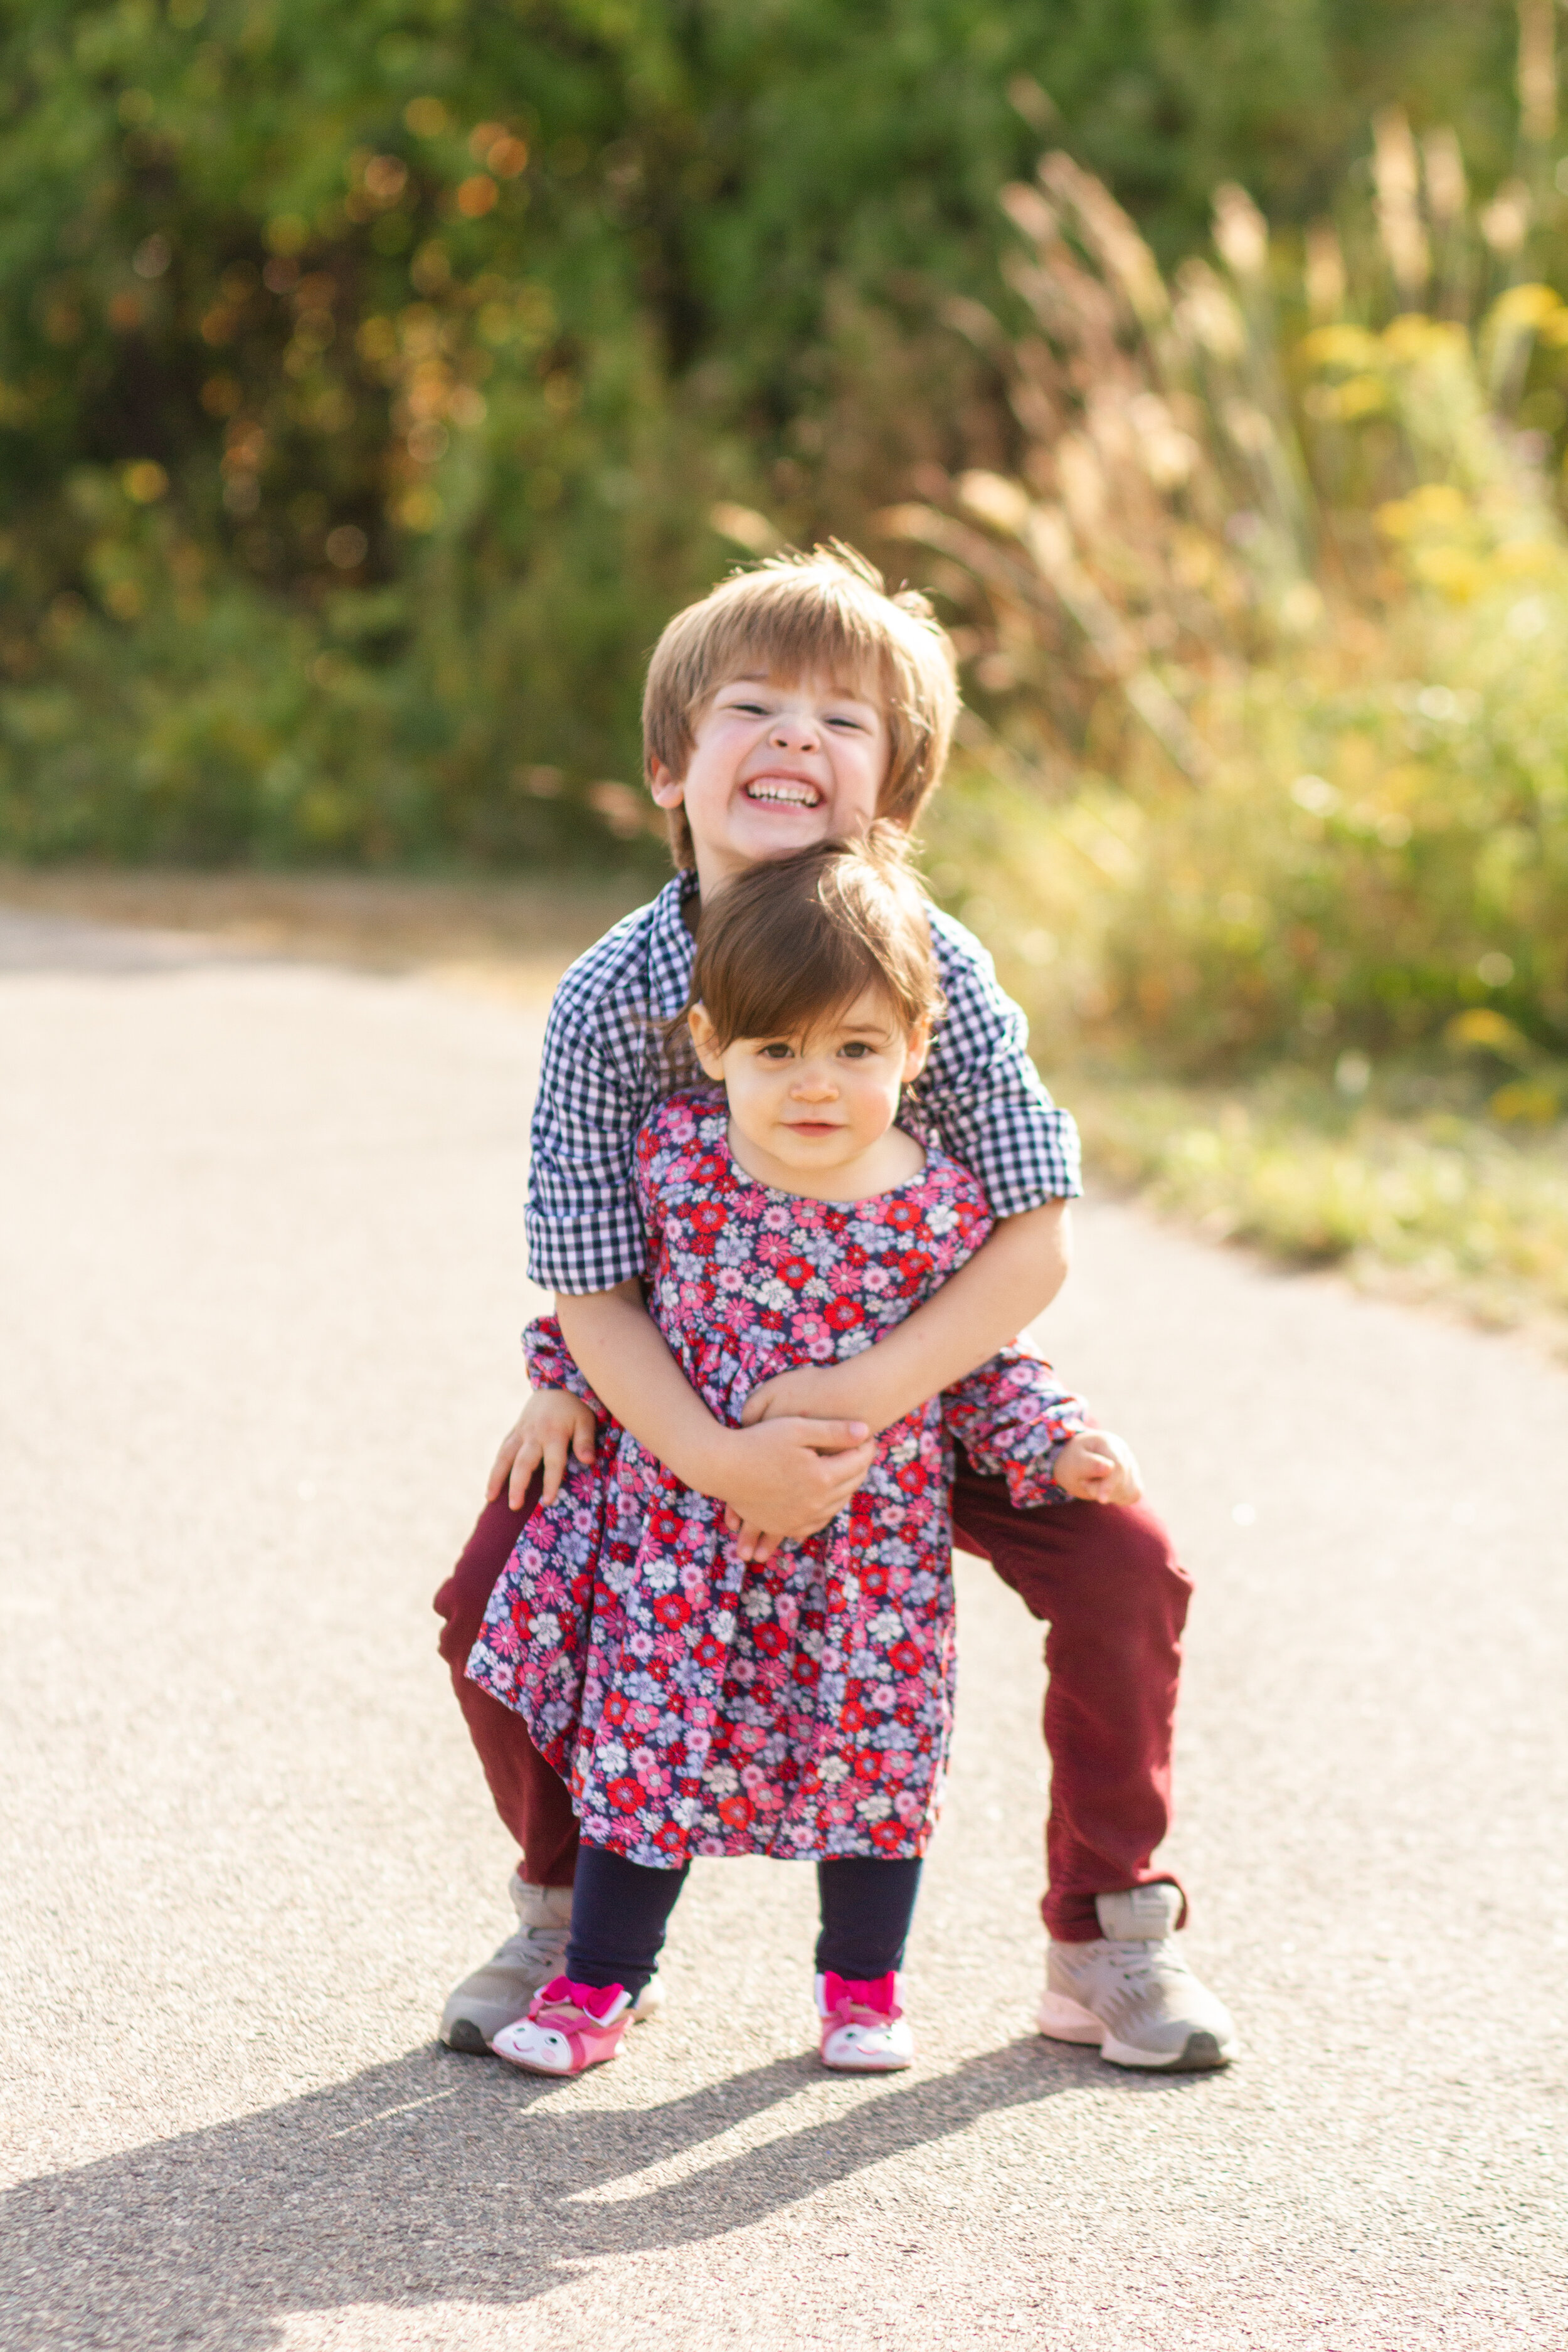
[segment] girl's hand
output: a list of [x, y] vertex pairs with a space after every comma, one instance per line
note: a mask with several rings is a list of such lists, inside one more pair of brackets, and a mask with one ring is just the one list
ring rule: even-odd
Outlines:
[[590, 1406], [568, 1391], [543, 1389], [532, 1392], [520, 1417], [500, 1445], [487, 1481], [486, 1500], [493, 1503], [505, 1489], [510, 1509], [521, 1510], [534, 1470], [543, 1465], [542, 1501], [548, 1506], [557, 1498], [563, 1478], [569, 1452], [584, 1466], [592, 1464], [595, 1454], [596, 1422]]
[[1089, 1429], [1074, 1435], [1058, 1454], [1053, 1474], [1054, 1481], [1076, 1499], [1119, 1505], [1136, 1504], [1143, 1492], [1140, 1470], [1131, 1448], [1114, 1433]]
[[804, 1539], [831, 1523], [863, 1482], [876, 1457], [876, 1443], [863, 1423], [787, 1416], [721, 1434], [721, 1447], [703, 1490], [726, 1504], [726, 1522], [744, 1559], [767, 1559], [781, 1541]]

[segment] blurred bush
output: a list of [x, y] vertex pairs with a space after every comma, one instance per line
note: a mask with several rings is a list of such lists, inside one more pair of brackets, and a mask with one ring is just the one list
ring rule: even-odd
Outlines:
[[[1551, 1066], [1568, 1050], [1568, 547], [1559, 509], [1568, 366], [1568, 308], [1540, 272], [1563, 261], [1550, 154], [1479, 209], [1469, 201], [1457, 141], [1436, 131], [1419, 152], [1400, 115], [1380, 118], [1371, 188], [1300, 241], [1275, 242], [1239, 187], [1219, 191], [1213, 259], [1193, 257], [1169, 278], [1105, 187], [1060, 153], [1004, 199], [1024, 239], [1007, 273], [1034, 316], [1021, 338], [971, 302], [949, 315], [1005, 376], [1021, 439], [1016, 467], [928, 478], [932, 502], [893, 509], [882, 525], [937, 551], [950, 594], [968, 601], [966, 646], [995, 732], [970, 754], [993, 772], [1052, 780], [1046, 797], [1014, 787], [1006, 837], [985, 848], [986, 811], [939, 813], [932, 853], [971, 896], [1011, 901], [1040, 968], [1015, 971], [1054, 1041], [1079, 1039], [1186, 1076], [1244, 1072], [1283, 1055], [1347, 1070], [1451, 1034], [1486, 1055], [1477, 1019]], [[1513, 1068], [1514, 1048], [1490, 1055], [1499, 1115], [1549, 1119], [1560, 1107], [1551, 1068]]]
[[880, 0], [849, 12], [827, 0], [688, 0], [658, 9], [568, 0], [375, 0], [331, 13], [290, 0], [15, 0], [0, 37], [0, 850], [27, 856], [544, 860], [638, 853], [635, 713], [641, 656], [668, 611], [772, 533], [854, 532], [919, 469], [1009, 468], [1016, 449], [994, 360], [935, 324], [942, 296], [995, 292], [1012, 329], [1028, 295], [999, 285], [993, 197], [1060, 105], [1082, 158], [1112, 173], [1169, 256], [1191, 241], [1215, 172], [1242, 173], [1284, 214], [1322, 202], [1378, 96], [1460, 97], [1473, 149], [1495, 178], [1510, 138], [1510, 11], [1465, 2], [1348, 16], [1321, 0], [1263, 12], [1246, 0], [1127, 0], [1116, 8], [1040, 10], [1033, 0]]

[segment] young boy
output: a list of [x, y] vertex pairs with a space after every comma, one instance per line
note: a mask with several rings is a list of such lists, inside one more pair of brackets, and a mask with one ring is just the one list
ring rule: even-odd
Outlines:
[[[650, 905], [621, 921], [565, 975], [551, 1010], [533, 1123], [527, 1219], [531, 1276], [551, 1290], [572, 1355], [608, 1410], [686, 1484], [726, 1503], [746, 1554], [816, 1531], [842, 1508], [871, 1465], [873, 1434], [977, 1368], [1048, 1305], [1067, 1274], [1066, 1204], [1079, 1191], [1076, 1129], [1046, 1094], [1026, 1055], [1026, 1026], [973, 936], [940, 912], [931, 930], [947, 1010], [903, 1124], [937, 1138], [984, 1186], [998, 1224], [972, 1262], [875, 1348], [842, 1364], [789, 1372], [755, 1391], [739, 1431], [720, 1424], [687, 1383], [642, 1303], [644, 1244], [632, 1191], [633, 1145], [642, 1120], [673, 1083], [658, 1027], [686, 1004], [700, 896], [760, 860], [865, 831], [877, 815], [909, 829], [941, 779], [957, 706], [952, 647], [921, 596], [888, 594], [879, 575], [847, 548], [774, 558], [726, 582], [668, 624], [651, 659], [644, 708], [647, 772], [655, 802], [668, 813], [678, 876]], [[1151, 1861], [1169, 1825], [1171, 1734], [1189, 1582], [1140, 1496], [1131, 1453], [1109, 1433], [1084, 1432], [1056, 1473], [1075, 1500], [1034, 1510], [1014, 1509], [1003, 1483], [960, 1465], [952, 1498], [955, 1530], [1049, 1624], [1045, 1736], [1053, 1768], [1044, 1917], [1049, 1938], [1039, 2029], [1131, 2066], [1196, 2071], [1226, 2063], [1237, 2048], [1228, 2015], [1187, 1969], [1174, 1941], [1185, 1897]], [[463, 1674], [493, 1588], [539, 1493], [553, 1496], [569, 1446], [591, 1459], [592, 1415], [572, 1396], [539, 1391], [502, 1445], [479, 1524], [435, 1605], [446, 1622], [440, 1644], [500, 1812], [523, 1850], [510, 1889], [521, 1928], [448, 1999], [441, 2030], [453, 2048], [481, 2051], [562, 1966], [577, 1843], [569, 1796], [511, 1713]]]

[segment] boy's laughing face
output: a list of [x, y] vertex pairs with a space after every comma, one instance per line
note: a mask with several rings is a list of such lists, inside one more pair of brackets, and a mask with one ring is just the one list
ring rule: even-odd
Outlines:
[[717, 887], [754, 864], [811, 847], [824, 839], [861, 837], [877, 814], [891, 751], [887, 715], [866, 680], [847, 688], [816, 675], [787, 682], [761, 670], [721, 682], [693, 728], [693, 743], [684, 776], [677, 779], [657, 760], [649, 775], [654, 800], [664, 809], [683, 803], [702, 890]]

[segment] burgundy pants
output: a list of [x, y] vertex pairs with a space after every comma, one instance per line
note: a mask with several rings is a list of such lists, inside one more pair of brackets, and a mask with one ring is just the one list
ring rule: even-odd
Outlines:
[[[1143, 1509], [1077, 1502], [1029, 1510], [1013, 1508], [1003, 1479], [975, 1475], [961, 1457], [952, 1501], [961, 1548], [986, 1558], [1047, 1629], [1044, 1736], [1053, 1769], [1047, 1830], [1047, 1891], [1041, 1908], [1047, 1929], [1058, 1941], [1091, 1940], [1100, 1934], [1093, 1898], [1172, 1874], [1150, 1866], [1171, 1819], [1171, 1748], [1184, 1624], [1192, 1587], [1159, 1521]], [[434, 1606], [446, 1622], [438, 1643], [499, 1813], [522, 1852], [524, 1877], [535, 1885], [569, 1885], [574, 1874], [578, 1833], [566, 1786], [535, 1750], [520, 1717], [467, 1679], [464, 1669], [489, 1599], [539, 1493], [537, 1475], [520, 1513], [501, 1500], [487, 1507]]]

